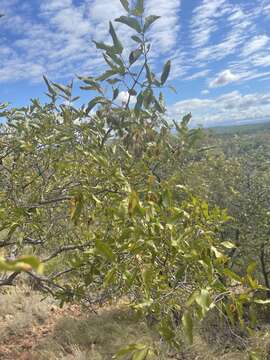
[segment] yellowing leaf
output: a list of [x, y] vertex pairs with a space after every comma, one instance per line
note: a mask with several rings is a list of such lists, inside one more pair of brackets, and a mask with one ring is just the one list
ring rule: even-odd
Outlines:
[[195, 301], [196, 299], [197, 304], [201, 307], [203, 315], [205, 315], [209, 309], [209, 308], [211, 301], [209, 291], [206, 289], [202, 289], [200, 293], [196, 298]]
[[189, 311], [186, 311], [183, 316], [182, 319], [182, 321], [184, 333], [189, 344], [192, 344], [193, 342], [193, 320], [191, 315]]
[[83, 200], [83, 195], [80, 193], [79, 192], [70, 202], [70, 214], [72, 221], [74, 221], [75, 224], [77, 224], [83, 208], [84, 198]]
[[145, 360], [147, 358], [149, 351], [149, 349], [147, 348], [145, 349], [144, 349], [136, 351], [135, 352], [133, 355], [132, 360]]
[[236, 245], [228, 241], [224, 241], [226, 242], [222, 242], [221, 245], [228, 249], [231, 249], [236, 248]]

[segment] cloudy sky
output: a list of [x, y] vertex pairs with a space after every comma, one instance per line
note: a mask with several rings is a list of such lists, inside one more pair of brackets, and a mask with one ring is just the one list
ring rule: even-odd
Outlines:
[[[270, 120], [270, 0], [145, 0], [147, 13], [163, 16], [152, 28], [153, 49], [151, 55], [151, 60], [156, 71], [160, 71], [162, 63], [168, 59], [172, 59], [172, 70], [170, 81], [177, 89], [177, 95], [165, 90], [170, 115], [177, 119], [187, 111], [193, 113], [194, 123], [206, 125], [215, 125], [231, 123], [239, 124], [245, 122]], [[92, 39], [100, 41], [108, 39], [108, 21], [119, 16], [124, 12], [118, 0], [0, 0], [0, 13], [6, 14], [0, 20], [0, 102], [9, 101], [14, 105], [26, 105], [31, 97], [43, 97], [45, 87], [42, 81], [42, 75], [46, 74], [52, 80], [64, 83], [71, 80], [77, 74], [97, 75], [102, 69], [102, 59], [91, 43]], [[128, 46], [128, 33], [123, 26], [116, 24], [119, 35]]]

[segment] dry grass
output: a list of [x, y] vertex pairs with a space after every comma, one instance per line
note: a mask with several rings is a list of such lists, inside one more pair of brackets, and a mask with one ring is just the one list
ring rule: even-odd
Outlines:
[[29, 289], [23, 287], [19, 288], [11, 287], [0, 294], [0, 333], [1, 341], [11, 336], [19, 336], [31, 325], [39, 325], [44, 323], [49, 313], [49, 304], [45, 301], [41, 301], [42, 299], [40, 294], [33, 292], [30, 293]]
[[143, 322], [138, 320], [134, 314], [123, 307], [118, 308], [102, 310], [99, 315], [91, 314], [80, 319], [70, 317], [66, 317], [62, 319], [57, 323], [52, 337], [43, 342], [36, 351], [40, 359], [47, 358], [43, 356], [44, 350], [51, 348], [51, 352], [59, 355], [59, 359], [63, 358], [68, 359], [92, 359], [94, 360], [105, 359], [111, 360], [116, 351], [130, 343], [145, 343], [151, 345], [158, 341], [154, 334], [147, 327]]
[[[190, 347], [184, 346], [179, 352], [170, 351], [151, 329], [123, 304], [111, 306], [100, 310], [98, 315], [90, 313], [66, 310], [59, 310], [49, 301], [41, 301], [41, 296], [37, 293], [31, 292], [26, 288], [12, 288], [0, 294], [0, 359], [55, 360], [111, 360], [116, 351], [125, 346], [132, 343], [144, 343], [153, 346], [158, 352], [158, 356], [151, 358], [158, 360], [247, 360], [254, 359], [249, 355], [253, 352], [257, 353], [255, 360], [270, 360], [270, 325], [264, 324], [251, 338], [247, 338], [246, 347], [241, 346], [233, 338], [229, 339], [227, 332], [224, 337], [223, 331], [213, 319], [205, 322], [195, 337], [194, 344]], [[10, 343], [9, 352], [1, 352]], [[30, 342], [31, 346], [25, 350], [24, 346]], [[213, 336], [217, 331], [221, 334]], [[14, 346], [15, 342], [19, 346]]]

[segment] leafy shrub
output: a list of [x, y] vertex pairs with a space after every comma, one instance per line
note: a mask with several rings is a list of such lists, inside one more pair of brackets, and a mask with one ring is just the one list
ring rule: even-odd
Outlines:
[[[132, 308], [145, 318], [149, 315], [156, 319], [158, 331], [169, 344], [179, 348], [174, 314], [181, 313], [181, 322], [187, 341], [193, 342], [193, 321], [203, 319], [211, 308], [219, 308], [232, 323], [239, 320], [243, 327], [243, 305], [255, 302], [254, 291], [262, 288], [254, 278], [252, 267], [241, 269], [241, 277], [230, 268], [230, 253], [236, 244], [222, 239], [223, 225], [231, 220], [226, 211], [209, 204], [182, 182], [184, 165], [191, 161], [195, 161], [201, 150], [197, 144], [202, 131], [189, 129], [190, 113], [179, 122], [168, 123], [165, 114], [165, 104], [161, 90], [170, 76], [171, 62], [166, 62], [160, 76], [155, 75], [151, 66], [151, 47], [147, 35], [151, 25], [158, 17], [144, 15], [144, 1], [140, 0], [133, 6], [124, 0], [122, 4], [127, 14], [115, 20], [133, 30], [132, 39], [134, 46], [126, 58], [127, 52], [110, 22], [111, 44], [95, 43], [97, 48], [102, 50], [108, 69], [98, 77], [80, 76], [83, 90], [96, 92], [88, 104], [79, 108], [74, 107], [73, 84], [63, 85], [52, 82], [45, 78], [50, 102], [44, 105], [33, 99], [30, 106], [19, 109], [11, 109], [3, 105], [2, 114], [7, 120], [1, 129], [1, 170], [5, 176], [0, 178], [0, 231], [7, 231], [1, 242], [6, 258], [26, 253], [30, 253], [30, 261], [38, 268], [34, 255], [40, 257], [45, 267], [44, 275], [33, 273], [31, 267], [5, 268], [19, 274], [22, 269], [38, 282], [40, 289], [51, 294], [63, 304], [69, 301], [81, 302], [89, 306], [124, 296], [128, 296]], [[121, 104], [117, 101], [119, 92], [127, 90], [127, 100]], [[135, 348], [131, 351], [146, 354], [148, 350]], [[136, 98], [134, 107], [131, 102], [132, 96]]]

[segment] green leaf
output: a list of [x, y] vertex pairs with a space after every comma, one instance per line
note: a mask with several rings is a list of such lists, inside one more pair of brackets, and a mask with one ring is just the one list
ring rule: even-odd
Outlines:
[[171, 65], [171, 61], [169, 60], [164, 66], [163, 71], [161, 77], [161, 84], [164, 85], [167, 80], [170, 73]]
[[96, 248], [100, 254], [104, 256], [109, 260], [113, 261], [115, 258], [115, 256], [110, 246], [106, 243], [102, 241], [98, 240], [96, 240]]
[[192, 114], [190, 113], [184, 116], [183, 117], [181, 121], [181, 124], [185, 126], [187, 126], [189, 123], [192, 117]]
[[99, 92], [102, 93], [102, 89], [98, 82], [93, 79], [94, 78], [88, 77], [84, 77], [78, 76], [78, 79], [82, 81], [89, 86], [81, 86], [80, 88], [84, 90], [94, 90]]
[[83, 208], [84, 200], [82, 193], [78, 193], [71, 202], [71, 219], [76, 225], [78, 221], [81, 214]]
[[115, 51], [117, 54], [121, 54], [123, 50], [123, 47], [119, 39], [118, 38], [114, 28], [111, 21], [110, 22], [109, 30], [111, 37], [112, 37]]
[[143, 32], [142, 31], [141, 27], [138, 21], [134, 18], [125, 16], [122, 16], [114, 20], [117, 22], [119, 22], [124, 24], [135, 30], [139, 33]]
[[117, 70], [108, 70], [96, 79], [99, 81], [103, 81], [109, 78], [110, 77], [115, 75], [119, 73], [118, 72]]
[[137, 0], [136, 6], [132, 13], [136, 16], [139, 16], [143, 15], [144, 11], [144, 0]]
[[117, 88], [113, 90], [113, 97], [112, 101], [113, 101], [118, 97], [119, 93], [119, 89]]
[[102, 42], [99, 42], [93, 41], [96, 46], [97, 49], [99, 49], [107, 51], [113, 51], [113, 47]]
[[137, 61], [138, 59], [142, 54], [142, 49], [140, 48], [141, 49], [137, 49], [131, 52], [129, 56], [129, 60], [130, 64], [131, 65]]
[[159, 101], [155, 98], [154, 97], [155, 109], [160, 113], [164, 113], [165, 111], [165, 109]]
[[154, 275], [153, 269], [150, 267], [146, 267], [148, 268], [143, 269], [142, 274], [143, 280], [146, 287], [149, 288], [151, 287], [152, 282]]
[[89, 85], [85, 85], [87, 86], [80, 86], [81, 91], [82, 90], [86, 90], [87, 91], [92, 90], [97, 91], [97, 88], [93, 86]]
[[86, 110], [86, 112], [88, 115], [90, 111], [99, 103], [107, 103], [107, 100], [103, 97], [99, 96], [94, 98], [88, 103], [88, 106]]
[[145, 344], [131, 344], [121, 349], [113, 356], [114, 360], [116, 358], [120, 358], [137, 350], [144, 350], [146, 348]]
[[153, 97], [153, 90], [151, 89], [146, 89], [143, 94], [143, 103], [146, 109], [148, 108], [152, 101]]
[[115, 78], [111, 79], [107, 79], [106, 81], [110, 84], [113, 85], [121, 81], [121, 79]]
[[143, 101], [143, 93], [139, 93], [139, 95], [137, 97], [137, 101], [135, 107], [135, 111], [137, 114], [137, 116], [142, 107]]
[[112, 60], [113, 60], [115, 64], [117, 64], [120, 68], [124, 68], [124, 64], [122, 60], [115, 54], [114, 53], [109, 51], [109, 52], [106, 53], [106, 55], [104, 55], [105, 61], [107, 62], [109, 56]]
[[0, 271], [30, 271], [34, 270], [40, 273], [44, 272], [43, 271], [43, 266], [37, 258], [33, 256], [23, 256], [13, 261], [9, 261], [2, 258], [0, 258]]
[[200, 291], [199, 290], [195, 290], [190, 296], [187, 301], [187, 306], [189, 306], [189, 307], [193, 305], [193, 304], [196, 300], [199, 295], [200, 295]]
[[249, 353], [249, 360], [263, 360], [262, 356], [257, 351], [255, 352], [253, 351]]
[[242, 281], [241, 277], [229, 269], [227, 268], [226, 267], [223, 271], [224, 274], [233, 280], [237, 281], [241, 283]]
[[117, 68], [116, 64], [113, 63], [110, 59], [107, 54], [103, 53], [103, 57], [106, 62], [111, 68], [111, 70], [116, 71], [117, 73]]
[[110, 270], [109, 270], [104, 279], [104, 285], [107, 286], [111, 284], [111, 282], [112, 284], [115, 277], [116, 273], [116, 269], [114, 268]]
[[146, 71], [146, 73], [147, 79], [150, 85], [151, 83], [152, 85], [153, 79], [153, 78], [151, 70], [148, 64], [145, 65]]
[[57, 93], [53, 88], [50, 83], [46, 76], [44, 75], [43, 74], [43, 78], [47, 86], [48, 90], [50, 93], [51, 94], [56, 95]]
[[209, 308], [211, 301], [209, 291], [206, 289], [202, 289], [199, 295], [197, 296], [195, 300], [200, 307], [201, 307], [203, 316], [205, 316]]
[[183, 330], [185, 335], [187, 339], [189, 344], [192, 344], [193, 342], [193, 320], [191, 315], [189, 311], [185, 311], [184, 316], [183, 314], [182, 320]]
[[141, 44], [142, 43], [142, 39], [141, 39], [137, 36], [136, 35], [132, 35], [131, 38], [136, 42], [140, 43]]
[[257, 264], [254, 260], [254, 262], [252, 262], [248, 265], [247, 270], [247, 274], [250, 275], [253, 273], [254, 273], [255, 270], [257, 266]]
[[145, 360], [147, 358], [149, 351], [149, 349], [148, 348], [144, 349], [135, 351], [132, 357], [132, 360]]
[[120, 0], [121, 3], [124, 9], [128, 12], [129, 12], [129, 4], [128, 0]]
[[52, 83], [54, 87], [55, 87], [59, 90], [63, 92], [66, 96], [71, 96], [71, 87], [62, 85], [57, 83]]
[[153, 15], [149, 15], [151, 16], [146, 17], [145, 22], [143, 29], [144, 32], [146, 32], [153, 23], [161, 17], [159, 16]]
[[136, 209], [138, 209], [140, 207], [140, 203], [139, 198], [136, 192], [134, 191], [132, 191], [129, 196], [128, 211], [130, 215], [133, 215]]

